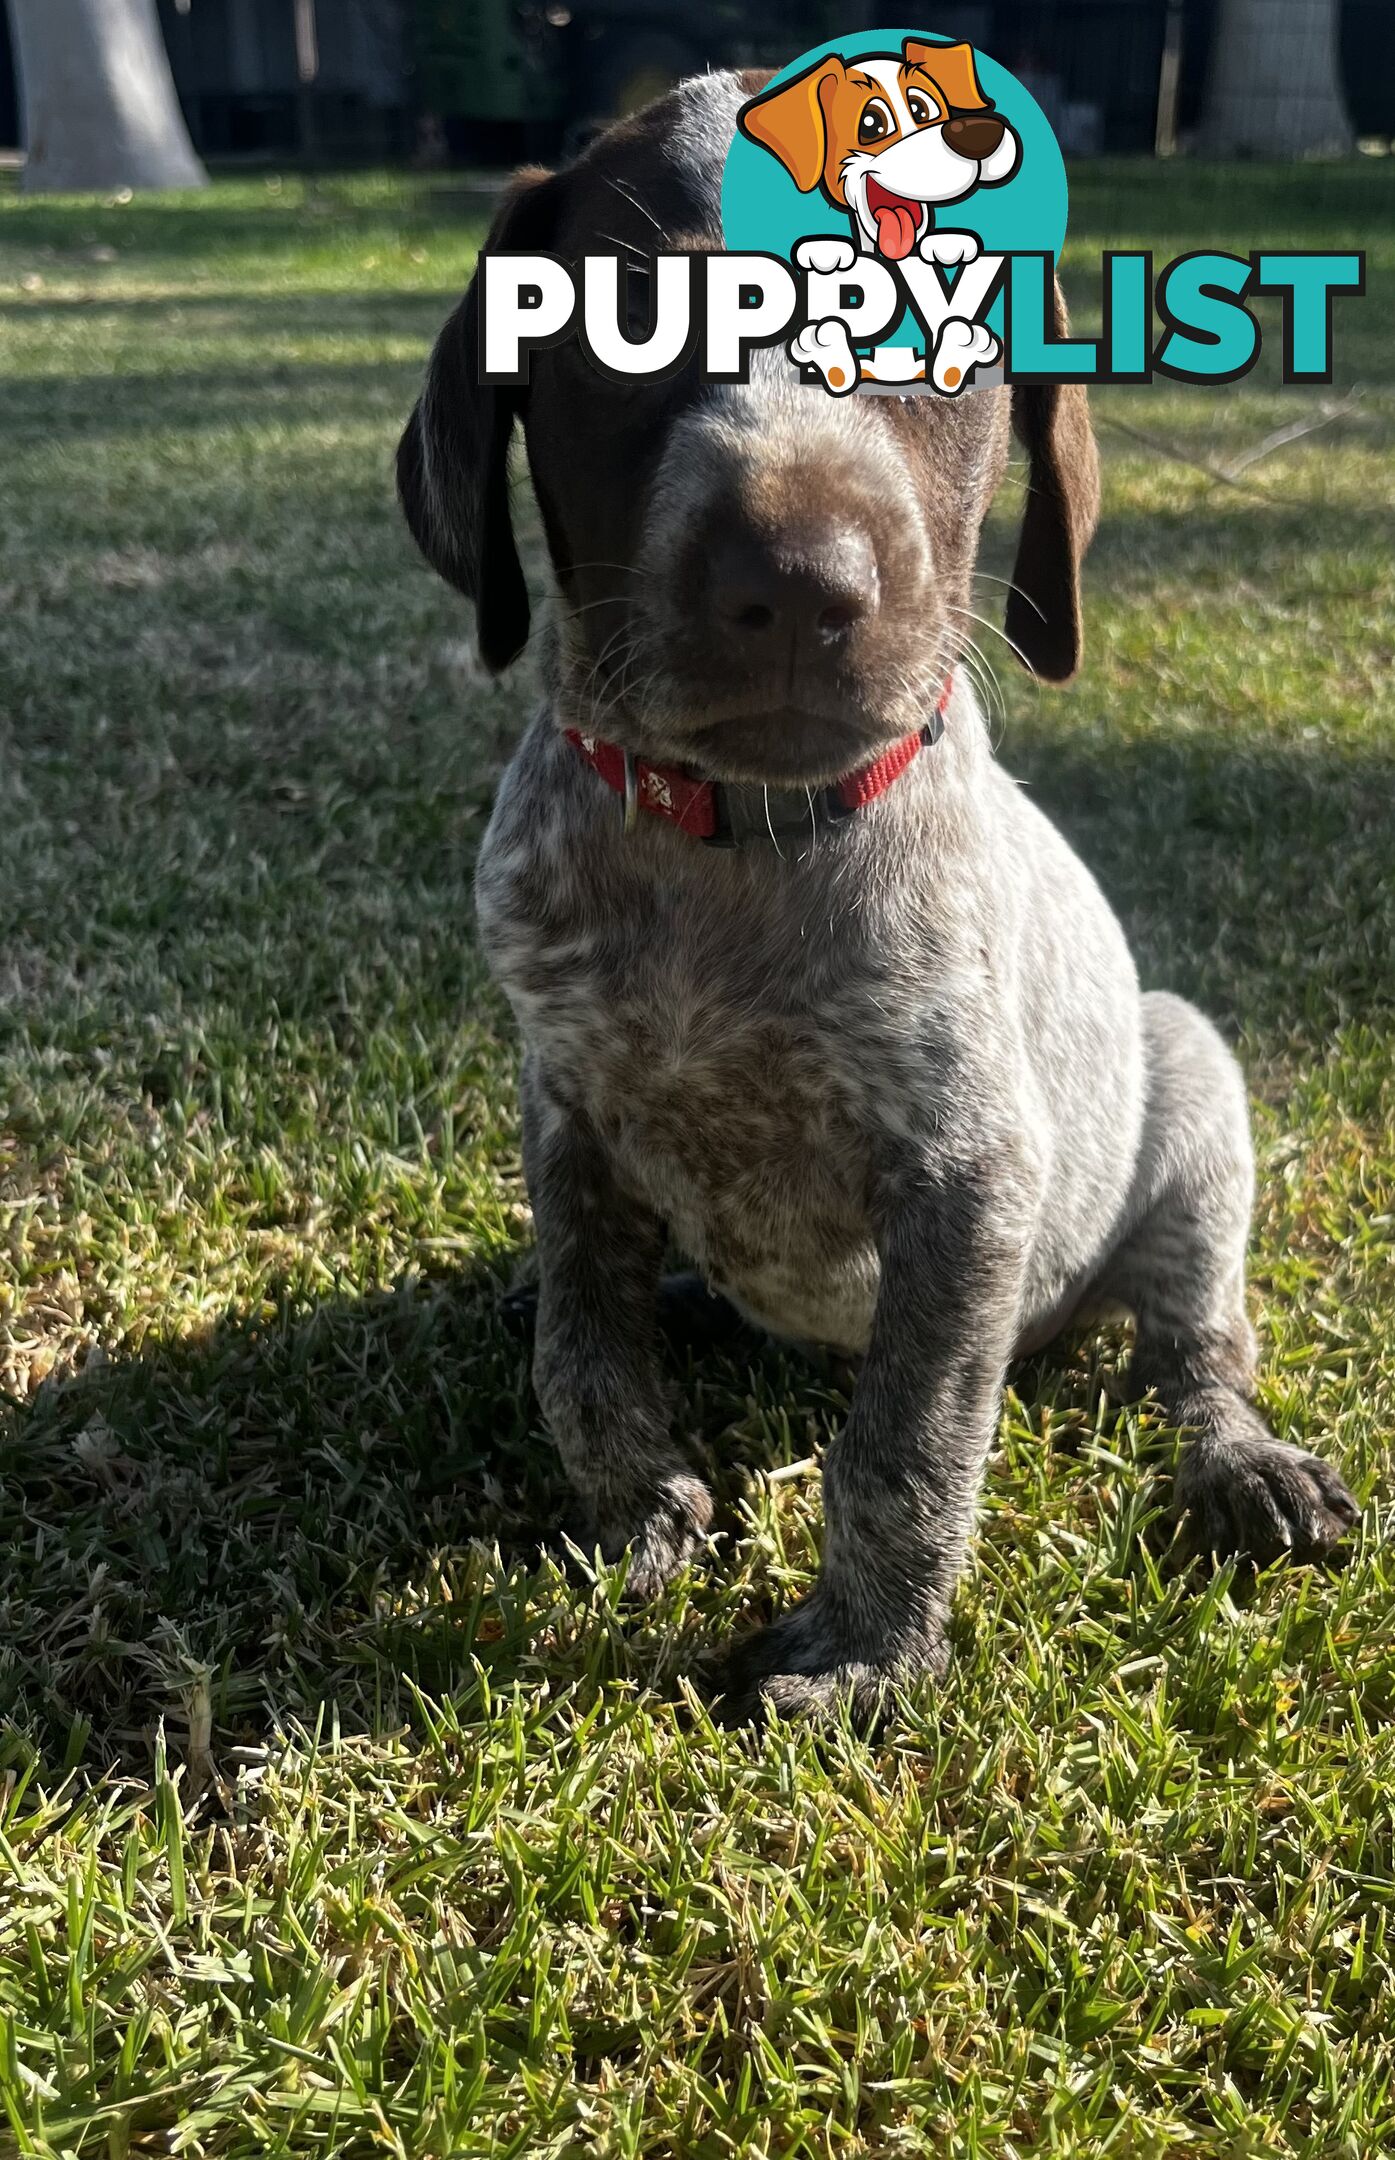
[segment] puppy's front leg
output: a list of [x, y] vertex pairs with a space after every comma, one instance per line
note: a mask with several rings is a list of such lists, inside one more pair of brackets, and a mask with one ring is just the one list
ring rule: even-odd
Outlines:
[[681, 1567], [711, 1522], [712, 1495], [673, 1444], [658, 1362], [656, 1301], [664, 1241], [663, 1226], [648, 1210], [620, 1190], [590, 1122], [555, 1097], [538, 1062], [530, 1057], [523, 1075], [524, 1166], [537, 1229], [539, 1286], [533, 1374], [545, 1418], [604, 1557], [612, 1561], [631, 1548], [627, 1590], [633, 1597], [652, 1597]]
[[872, 1335], [845, 1429], [828, 1450], [824, 1469], [825, 1547], [822, 1569], [810, 1597], [738, 1652], [728, 1698], [734, 1716], [750, 1715], [763, 1700], [786, 1712], [824, 1708], [849, 1695], [858, 1718], [876, 1713], [889, 1682], [943, 1669], [947, 1653], [946, 1624], [953, 1587], [962, 1567], [1016, 1326], [1026, 1228], [1032, 1205], [1030, 1182], [998, 1160], [931, 1174], [905, 1166], [885, 1178], [878, 1231], [882, 1276]]

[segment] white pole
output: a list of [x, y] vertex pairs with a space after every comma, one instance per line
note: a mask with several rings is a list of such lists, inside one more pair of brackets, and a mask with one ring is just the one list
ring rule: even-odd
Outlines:
[[26, 145], [25, 192], [113, 192], [123, 189], [185, 189], [205, 186], [208, 178], [192, 148], [177, 101], [154, 0], [8, 0], [14, 29]]
[[1337, 0], [1222, 0], [1216, 24], [1203, 119], [1196, 146], [1203, 154], [1280, 159], [1338, 155], [1352, 151], [1355, 143], [1339, 80]]

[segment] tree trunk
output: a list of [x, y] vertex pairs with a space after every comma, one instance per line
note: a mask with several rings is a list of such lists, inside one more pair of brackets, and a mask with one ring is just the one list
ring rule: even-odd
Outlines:
[[181, 116], [153, 0], [10, 0], [26, 136], [25, 192], [40, 193], [194, 188], [206, 185], [208, 177], [193, 150]]
[[1196, 147], [1206, 155], [1288, 159], [1351, 152], [1355, 140], [1341, 90], [1337, 50], [1338, 0], [1221, 0], [1215, 31], [1205, 105]]

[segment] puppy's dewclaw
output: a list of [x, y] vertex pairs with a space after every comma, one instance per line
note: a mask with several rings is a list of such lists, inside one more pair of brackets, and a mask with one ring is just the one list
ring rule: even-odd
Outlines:
[[986, 326], [951, 317], [944, 323], [936, 347], [931, 377], [936, 389], [947, 395], [957, 395], [970, 381], [974, 368], [997, 360], [1001, 350], [998, 339]]
[[839, 318], [828, 318], [822, 321], [808, 324], [791, 340], [788, 348], [789, 356], [797, 365], [816, 367], [829, 391], [841, 396], [857, 388], [860, 378], [859, 364], [845, 323]]

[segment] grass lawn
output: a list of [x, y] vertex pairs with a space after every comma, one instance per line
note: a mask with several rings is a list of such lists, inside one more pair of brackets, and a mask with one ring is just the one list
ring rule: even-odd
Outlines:
[[[399, 180], [222, 182], [202, 201], [105, 207], [0, 202], [0, 1388], [0, 2152], [345, 2155], [1376, 2155], [1395, 2144], [1395, 1572], [1390, 1543], [1395, 1357], [1395, 163], [1330, 170], [1092, 167], [1076, 176], [1071, 284], [1088, 324], [1101, 245], [1367, 247], [1370, 297], [1338, 304], [1335, 389], [1115, 390], [1099, 400], [1106, 511], [1089, 572], [1089, 665], [1065, 695], [999, 665], [1001, 750], [1093, 861], [1130, 928], [1146, 981], [1196, 996], [1240, 1046], [1252, 1083], [1261, 1174], [1253, 1279], [1265, 1408], [1280, 1433], [1333, 1455], [1367, 1509], [1348, 1567], [1197, 1585], [1151, 1557], [1143, 1535], [1172, 1438], [1104, 1393], [1118, 1341], [1078, 1341], [1014, 1376], [956, 1630], [957, 1662], [880, 1746], [779, 1727], [753, 1741], [714, 1732], [690, 1681], [703, 1653], [809, 1582], [819, 1538], [817, 1451], [847, 1409], [842, 1379], [775, 1352], [683, 1367], [683, 1415], [720, 1450], [726, 1516], [718, 1553], [637, 1619], [561, 1543], [566, 1501], [496, 1297], [527, 1241], [510, 1027], [474, 950], [469, 878], [493, 783], [530, 693], [476, 674], [467, 612], [415, 558], [394, 510], [389, 458], [433, 333], [465, 280], [480, 228], [467, 201]], [[1275, 431], [1341, 401], [1322, 427], [1230, 472]], [[1007, 561], [1013, 502], [1003, 502], [991, 568]]]

